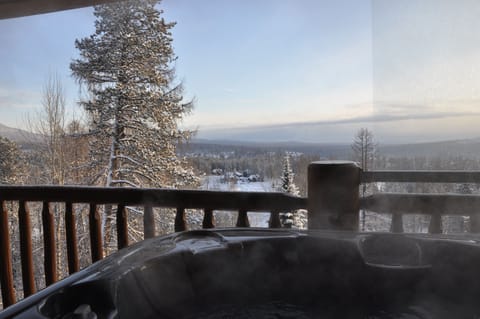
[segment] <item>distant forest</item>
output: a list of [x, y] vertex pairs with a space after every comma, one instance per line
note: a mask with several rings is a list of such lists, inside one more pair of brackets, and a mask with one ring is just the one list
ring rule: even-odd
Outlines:
[[[247, 170], [260, 175], [266, 180], [280, 178], [282, 171], [282, 161], [286, 153], [290, 154], [292, 168], [295, 175], [295, 183], [299, 188], [301, 196], [306, 196], [307, 170], [308, 164], [314, 161], [338, 159], [343, 160], [355, 160], [351, 144], [319, 144], [297, 143], [276, 143], [268, 144], [202, 140], [204, 141], [195, 141], [183, 146], [179, 151], [190, 160], [194, 168], [201, 174], [211, 174], [214, 169], [218, 169], [243, 172]], [[375, 156], [371, 169], [380, 170], [480, 170], [480, 140], [463, 140], [426, 143], [390, 145], [377, 145]], [[434, 192], [447, 191], [454, 191], [458, 186], [445, 184], [446, 185], [436, 185]], [[426, 185], [413, 186], [409, 185], [404, 185], [405, 190], [427, 192]], [[391, 185], [395, 189], [399, 190], [400, 185]], [[476, 189], [475, 184], [471, 187]]]

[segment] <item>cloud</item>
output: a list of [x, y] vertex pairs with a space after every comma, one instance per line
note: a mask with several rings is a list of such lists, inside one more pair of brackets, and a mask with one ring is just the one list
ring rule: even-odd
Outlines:
[[[399, 114], [374, 114], [349, 118], [345, 118], [336, 120], [314, 121], [284, 123], [264, 125], [256, 125], [233, 128], [229, 130], [234, 130], [255, 129], [259, 130], [264, 129], [275, 129], [295, 127], [323, 126], [345, 124], [363, 124], [361, 123], [369, 124], [398, 121], [411, 120], [425, 120], [442, 119], [454, 117], [473, 116], [480, 116], [480, 112], [444, 112], [440, 113], [420, 113], [416, 114], [414, 113], [397, 115]], [[223, 128], [213, 129], [209, 129], [206, 126], [206, 130], [212, 131], [217, 130], [223, 130]]]
[[356, 131], [362, 127], [368, 127], [372, 129], [379, 143], [406, 143], [471, 138], [480, 136], [480, 130], [476, 124], [480, 118], [480, 112], [457, 112], [429, 113], [425, 112], [421, 114], [376, 114], [333, 120], [288, 123], [239, 127], [235, 128], [216, 128], [200, 127], [197, 137], [201, 138], [261, 142], [283, 142], [288, 141], [334, 143], [350, 143]]

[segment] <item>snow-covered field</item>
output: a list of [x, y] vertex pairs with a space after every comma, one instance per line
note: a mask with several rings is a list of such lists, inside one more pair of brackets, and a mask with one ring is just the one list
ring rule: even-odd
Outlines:
[[235, 182], [222, 182], [224, 176], [214, 175], [203, 176], [201, 184], [201, 188], [207, 190], [232, 191], [240, 191], [263, 192], [269, 192], [274, 191], [272, 187], [273, 185], [273, 181], [251, 182], [244, 180], [238, 180]]
[[[223, 176], [211, 175], [205, 176], [202, 180], [202, 184], [201, 188], [207, 190], [232, 191], [255, 192], [270, 192], [275, 191], [273, 186], [274, 181], [250, 182], [246, 180], [240, 180], [227, 182], [223, 182]], [[268, 227], [268, 222], [270, 215], [268, 212], [264, 213], [248, 213], [250, 223], [251, 227]], [[237, 214], [230, 212], [222, 212], [228, 214]]]

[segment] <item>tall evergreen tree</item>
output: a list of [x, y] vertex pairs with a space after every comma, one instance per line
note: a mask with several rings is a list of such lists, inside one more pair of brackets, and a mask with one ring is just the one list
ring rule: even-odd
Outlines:
[[[288, 153], [284, 157], [283, 167], [280, 190], [291, 195], [295, 196], [299, 196], [299, 191], [298, 187], [294, 184], [294, 174], [290, 162], [290, 157]], [[280, 219], [283, 227], [289, 228], [293, 227], [303, 229], [301, 228], [306, 228], [307, 221], [306, 214], [305, 210], [295, 210], [297, 211], [288, 212], [280, 214]]]
[[281, 190], [292, 195], [296, 196], [300, 195], [297, 187], [294, 183], [294, 175], [290, 162], [290, 158], [289, 154], [286, 154], [284, 158], [282, 175], [281, 182], [282, 182], [281, 186]]
[[155, 8], [159, 0], [131, 0], [95, 6], [94, 11], [96, 32], [90, 36], [76, 41], [75, 44], [81, 55], [70, 64], [74, 77], [87, 88], [90, 98], [81, 102], [91, 121], [91, 143], [90, 148], [92, 163], [95, 174], [92, 183], [110, 186], [120, 186], [179, 187], [195, 184], [197, 180], [193, 172], [184, 159], [177, 158], [176, 146], [189, 138], [192, 132], [179, 129], [178, 122], [192, 110], [192, 102], [183, 102], [181, 84], [175, 82], [175, 73], [172, 65], [176, 58], [173, 51], [171, 29], [176, 23], [167, 23], [161, 16], [162, 12]]

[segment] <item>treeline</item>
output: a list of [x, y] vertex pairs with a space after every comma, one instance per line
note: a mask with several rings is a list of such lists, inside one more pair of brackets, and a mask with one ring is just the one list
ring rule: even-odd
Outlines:
[[[229, 156], [219, 154], [226, 154], [226, 149], [218, 148], [218, 154], [208, 154], [198, 155], [190, 158], [191, 163], [200, 174], [211, 175], [213, 170], [218, 169], [225, 171], [235, 171], [242, 172], [247, 170], [260, 175], [266, 180], [280, 179], [282, 172], [282, 165], [285, 154], [290, 152], [285, 149], [274, 152], [258, 149], [254, 152], [246, 153], [239, 149], [229, 149]], [[377, 153], [372, 163], [371, 170], [480, 170], [480, 157], [468, 157], [460, 155], [441, 155], [408, 157], [404, 156], [386, 156]], [[339, 159], [333, 156], [329, 157], [318, 155], [293, 153], [290, 157], [291, 166], [294, 173], [294, 181], [298, 188], [301, 196], [307, 196], [307, 170], [310, 163], [315, 161], [324, 160]], [[442, 184], [408, 183], [384, 183], [382, 191], [413, 192], [431, 192], [435, 193], [448, 192], [456, 192], [463, 188], [465, 192], [465, 186], [449, 183]], [[478, 185], [473, 184], [468, 187], [475, 193], [478, 189]], [[348, 160], [356, 160], [353, 152], [346, 158], [341, 159]]]
[[228, 156], [222, 156], [218, 157], [213, 155], [206, 155], [191, 157], [189, 159], [193, 167], [197, 170], [199, 174], [211, 175], [214, 170], [219, 169], [225, 172], [243, 172], [248, 171], [254, 174], [259, 174], [264, 179], [272, 179], [279, 178], [282, 170], [282, 162], [284, 154], [283, 152], [271, 152], [255, 154], [247, 154], [235, 151]]

